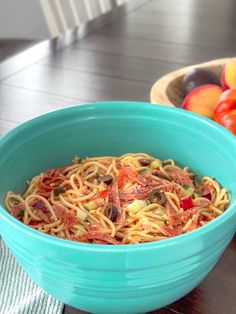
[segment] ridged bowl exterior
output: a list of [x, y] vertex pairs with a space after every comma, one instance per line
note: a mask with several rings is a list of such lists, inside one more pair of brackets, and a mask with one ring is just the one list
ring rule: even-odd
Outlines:
[[[109, 313], [119, 314], [142, 313], [162, 307], [180, 298], [198, 285], [214, 266], [233, 236], [236, 226], [236, 182], [233, 175], [236, 171], [236, 142], [234, 137], [227, 131], [206, 119], [179, 109], [161, 107], [143, 103], [119, 102], [113, 102], [71, 107], [48, 114], [32, 120], [11, 131], [0, 140], [0, 175], [4, 180], [0, 186], [0, 234], [23, 268], [35, 282], [58, 299], [72, 306], [86, 311], [104, 314]], [[146, 152], [161, 158], [172, 158], [183, 165], [188, 165], [199, 174], [213, 176], [223, 184], [230, 192], [231, 206], [223, 215], [207, 225], [185, 235], [162, 241], [138, 245], [107, 246], [78, 243], [55, 238], [38, 232], [22, 224], [6, 212], [3, 205], [4, 196], [8, 190], [22, 192], [25, 186], [25, 181], [44, 169], [69, 163], [76, 154], [85, 156], [108, 155], [118, 155], [128, 152]]]

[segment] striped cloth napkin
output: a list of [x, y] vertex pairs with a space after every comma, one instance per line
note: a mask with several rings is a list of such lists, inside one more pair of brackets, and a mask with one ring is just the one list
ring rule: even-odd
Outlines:
[[0, 237], [0, 314], [61, 314], [63, 310], [63, 304], [55, 299], [40, 288], [35, 284], [32, 281], [26, 274], [9, 251]]

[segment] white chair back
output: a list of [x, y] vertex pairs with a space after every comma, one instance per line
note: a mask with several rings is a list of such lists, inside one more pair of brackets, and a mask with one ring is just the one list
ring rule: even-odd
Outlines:
[[51, 35], [51, 37], [56, 37], [70, 29], [78, 27], [87, 22], [92, 20], [100, 15], [104, 14], [129, 1], [130, 0], [39, 0]]

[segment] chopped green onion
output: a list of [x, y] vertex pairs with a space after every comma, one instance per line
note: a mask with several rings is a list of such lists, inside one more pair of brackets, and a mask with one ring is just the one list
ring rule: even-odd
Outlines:
[[172, 162], [170, 161], [163, 161], [164, 166], [171, 165], [172, 165]]
[[24, 215], [24, 210], [22, 210], [19, 212], [19, 216], [23, 217]]
[[87, 219], [87, 214], [83, 212], [83, 211], [79, 209], [77, 212], [77, 216], [80, 220], [85, 221], [86, 217]]
[[135, 213], [136, 213], [140, 210], [148, 205], [148, 203], [146, 201], [142, 200], [134, 200], [132, 203], [127, 206], [128, 211]]
[[138, 173], [142, 175], [143, 174], [147, 173], [148, 172], [148, 168], [142, 168], [138, 170]]
[[195, 190], [194, 188], [187, 185], [183, 185], [183, 187], [187, 195], [192, 195]]
[[194, 199], [200, 197], [200, 194], [195, 190], [193, 193], [193, 197]]
[[151, 169], [153, 169], [153, 170], [161, 166], [162, 162], [158, 159], [156, 159], [153, 161], [152, 162], [150, 165]]
[[84, 230], [80, 229], [78, 229], [75, 234], [77, 236], [81, 236], [86, 233]]
[[97, 205], [95, 201], [90, 201], [86, 203], [84, 204], [83, 204], [86, 209], [90, 211], [91, 210], [96, 210], [98, 206]]

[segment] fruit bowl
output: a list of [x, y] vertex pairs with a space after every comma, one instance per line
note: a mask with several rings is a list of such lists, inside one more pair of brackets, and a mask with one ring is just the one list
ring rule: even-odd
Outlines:
[[184, 75], [188, 72], [194, 68], [206, 68], [210, 70], [216, 74], [220, 78], [222, 71], [224, 67], [232, 58], [226, 58], [222, 59], [218, 59], [202, 63], [189, 66], [170, 73], [164, 76], [155, 82], [151, 89], [150, 96], [151, 103], [155, 104], [159, 104], [171, 106], [180, 107], [184, 99], [184, 95], [182, 85], [182, 80]]

